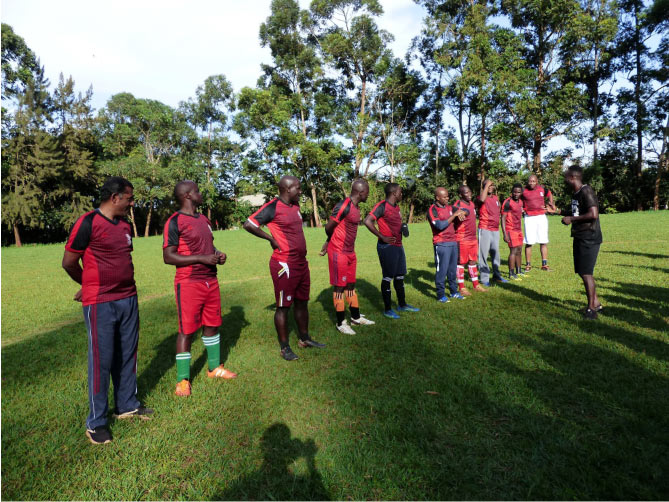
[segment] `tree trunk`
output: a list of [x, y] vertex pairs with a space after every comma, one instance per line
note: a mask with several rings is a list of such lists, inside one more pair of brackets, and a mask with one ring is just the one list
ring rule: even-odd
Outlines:
[[411, 224], [413, 219], [415, 204], [413, 200], [413, 198], [410, 203], [410, 208], [409, 212], [408, 223]]
[[13, 223], [13, 230], [15, 239], [15, 243], [16, 247], [22, 247], [22, 244], [20, 236], [19, 229], [17, 223]]
[[654, 211], [659, 211], [659, 199], [661, 180], [663, 171], [667, 169], [667, 164], [669, 159], [667, 156], [667, 144], [669, 133], [669, 116], [665, 123], [662, 146], [658, 164], [657, 175], [656, 174], [653, 204]]
[[635, 97], [636, 109], [635, 113], [637, 144], [636, 177], [636, 207], [637, 211], [643, 210], [643, 204], [641, 198], [641, 182], [642, 174], [643, 152], [642, 123], [641, 83], [642, 74], [641, 55], [641, 32], [639, 6], [637, 1], [634, 5], [635, 15], [635, 33], [634, 37], [636, 62]]
[[534, 174], [540, 175], [541, 171], [541, 149], [542, 143], [540, 134], [535, 134], [534, 138], [532, 151], [533, 157], [533, 161], [532, 170]]
[[152, 207], [153, 206], [149, 205], [149, 209], [147, 215], [147, 219], [145, 228], [144, 237], [148, 237], [149, 235], [149, 230], [151, 221], [152, 211]]
[[360, 168], [363, 158], [362, 152], [360, 150], [361, 145], [363, 140], [364, 128], [365, 101], [366, 99], [366, 80], [363, 78], [361, 88], [361, 98], [360, 115], [359, 119], [361, 120], [356, 140], [354, 145], [356, 148], [356, 161], [354, 175], [354, 179], [357, 179], [360, 175]]
[[480, 178], [480, 190], [482, 190], [485, 176], [485, 167], [486, 163], [485, 148], [486, 148], [485, 141], [485, 115], [482, 114], [481, 119], [481, 155]]
[[314, 218], [314, 222], [316, 227], [322, 227], [318, 211], [317, 198], [317, 194], [315, 185], [312, 181], [311, 186], [311, 192], [313, 212]]
[[136, 239], [138, 237], [138, 233], [135, 220], [134, 213], [134, 209], [131, 205], [130, 208], [130, 216], [133, 230], [134, 236]]

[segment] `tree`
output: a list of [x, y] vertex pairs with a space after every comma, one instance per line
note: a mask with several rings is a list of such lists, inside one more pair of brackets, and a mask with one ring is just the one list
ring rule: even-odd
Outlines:
[[2, 54], [1, 58], [2, 72], [2, 99], [12, 99], [26, 92], [27, 87], [34, 79], [34, 75], [40, 71], [40, 66], [34, 53], [27, 45], [22, 37], [18, 36], [9, 25], [2, 23], [1, 30], [1, 44]]

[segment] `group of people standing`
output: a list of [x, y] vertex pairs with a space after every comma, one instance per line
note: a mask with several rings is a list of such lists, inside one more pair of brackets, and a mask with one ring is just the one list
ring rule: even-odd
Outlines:
[[[112, 177], [102, 186], [100, 207], [81, 216], [73, 227], [65, 247], [63, 266], [72, 279], [83, 286], [74, 297], [82, 303], [88, 338], [89, 415], [86, 422], [86, 435], [94, 445], [112, 441], [107, 422], [110, 375], [114, 385], [115, 417], [149, 419], [154, 412], [138, 402], [136, 377], [139, 318], [131, 252], [133, 248], [130, 226], [125, 218], [134, 201], [132, 184], [123, 178]], [[548, 241], [546, 211], [555, 211], [551, 193], [539, 184], [533, 174], [525, 188], [515, 184], [511, 196], [500, 205], [493, 182], [487, 180], [479, 197], [473, 202], [471, 189], [464, 185], [458, 189], [459, 199], [450, 206], [448, 190], [439, 186], [427, 215], [432, 230], [436, 270], [435, 283], [438, 300], [442, 303], [472, 295], [464, 286], [464, 268], [466, 264], [474, 291], [485, 292], [491, 281], [487, 258], [492, 257], [492, 281], [509, 282], [500, 274], [499, 233], [500, 220], [504, 241], [510, 245], [509, 278], [520, 278], [520, 247], [522, 243], [521, 214], [525, 220], [526, 271], [530, 270], [531, 245], [541, 244], [542, 270], [548, 270], [546, 245]], [[232, 379], [237, 376], [220, 362], [221, 301], [216, 267], [225, 264], [227, 255], [215, 248], [210, 221], [197, 211], [203, 200], [196, 183], [186, 180], [175, 185], [174, 196], [180, 208], [166, 220], [163, 236], [163, 262], [177, 267], [174, 281], [178, 326], [176, 346], [177, 396], [191, 395], [190, 367], [192, 338], [201, 329], [208, 360], [207, 376], [212, 379]], [[291, 306], [297, 327], [298, 346], [302, 348], [325, 348], [310, 336], [308, 304], [310, 289], [310, 276], [302, 218], [299, 210], [300, 180], [293, 176], [283, 176], [278, 183], [279, 195], [252, 214], [242, 227], [252, 235], [268, 241], [273, 250], [268, 264], [276, 299], [274, 321], [282, 358], [290, 362], [299, 358], [290, 347], [288, 320]], [[360, 203], [367, 201], [370, 185], [363, 179], [353, 181], [350, 196], [336, 204], [325, 228], [327, 238], [320, 255], [327, 254], [337, 330], [354, 336], [353, 327], [376, 324], [361, 314], [356, 289], [356, 266], [355, 242], [360, 221]], [[399, 206], [403, 190], [397, 183], [387, 183], [384, 200], [377, 203], [362, 223], [378, 238], [377, 251], [382, 271], [381, 292], [386, 317], [397, 320], [401, 314], [420, 311], [406, 302], [404, 280], [407, 270], [402, 238], [409, 235], [408, 227], [402, 220]], [[597, 298], [592, 272], [601, 240], [596, 196], [590, 187], [582, 185], [582, 172], [572, 167], [564, 177], [576, 193], [570, 212], [561, 222], [573, 225], [575, 269], [583, 278], [588, 298], [586, 317], [595, 318], [602, 308]], [[391, 282], [397, 297], [397, 309], [392, 308]], [[351, 324], [346, 321], [346, 305], [350, 311]], [[449, 280], [449, 296], [445, 291], [445, 279]]]

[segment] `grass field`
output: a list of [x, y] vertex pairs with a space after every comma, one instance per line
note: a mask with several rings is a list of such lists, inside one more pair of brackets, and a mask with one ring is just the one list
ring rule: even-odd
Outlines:
[[174, 353], [177, 326], [172, 284], [174, 269], [162, 264], [160, 236], [135, 240], [134, 260], [140, 301], [141, 329], [138, 368], [139, 396], [157, 414], [150, 422], [110, 422], [115, 441], [101, 448], [90, 445], [84, 435], [86, 414], [86, 336], [80, 306], [71, 300], [77, 288], [60, 267], [63, 245], [2, 249], [2, 499], [668, 499], [669, 492], [669, 212], [601, 216], [604, 242], [595, 272], [605, 313], [597, 322], [584, 321], [577, 310], [586, 304], [579, 277], [573, 274], [569, 233], [556, 218], [550, 218], [550, 274], [534, 270], [528, 279], [492, 289], [461, 302], [439, 303], [434, 299], [432, 247], [427, 223], [413, 225], [405, 244], [408, 263], [407, 300], [423, 310], [394, 321], [381, 317], [380, 274], [373, 236], [361, 227], [358, 240], [358, 287], [362, 313], [377, 321], [377, 326], [359, 328], [354, 338], [336, 332], [326, 258], [317, 256], [324, 237], [323, 229], [306, 229], [312, 280], [310, 308], [312, 337], [329, 345], [323, 351], [297, 349], [300, 360], [289, 364], [280, 359], [273, 324], [273, 293], [267, 268], [270, 246], [242, 231], [216, 232], [216, 245], [230, 256], [219, 272], [223, 305], [222, 348], [225, 365], [240, 374], [236, 381], [212, 382], [205, 377], [206, 356], [200, 339], [193, 344], [193, 397], [186, 399], [173, 396], [176, 375]]

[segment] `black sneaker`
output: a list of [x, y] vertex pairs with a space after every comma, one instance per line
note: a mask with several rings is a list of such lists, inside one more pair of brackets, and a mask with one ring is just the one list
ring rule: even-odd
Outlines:
[[282, 349], [281, 348], [280, 354], [283, 359], [287, 361], [291, 361], [299, 359], [297, 355], [293, 352], [289, 345], [287, 346]]
[[137, 409], [122, 413], [118, 413], [116, 410], [113, 415], [115, 419], [139, 418], [143, 420], [150, 420], [155, 410], [141, 406], [137, 408]]
[[110, 432], [107, 427], [102, 426], [94, 429], [86, 429], [86, 435], [92, 444], [99, 445], [109, 443], [113, 440]]
[[[599, 314], [602, 313], [604, 313], [604, 308], [602, 304], [600, 304], [600, 305], [591, 310]], [[585, 307], [585, 308], [581, 310], [584, 314], [589, 308], [590, 307]]]
[[304, 338], [306, 339], [301, 340], [303, 339], [298, 340], [298, 346], [302, 348], [307, 348], [311, 347], [318, 348], [322, 348], [326, 347], [326, 345], [322, 343], [316, 341], [310, 338]]
[[599, 317], [597, 311], [593, 310], [594, 309], [587, 308], [584, 313], [584, 318], [587, 320], [595, 320]]

